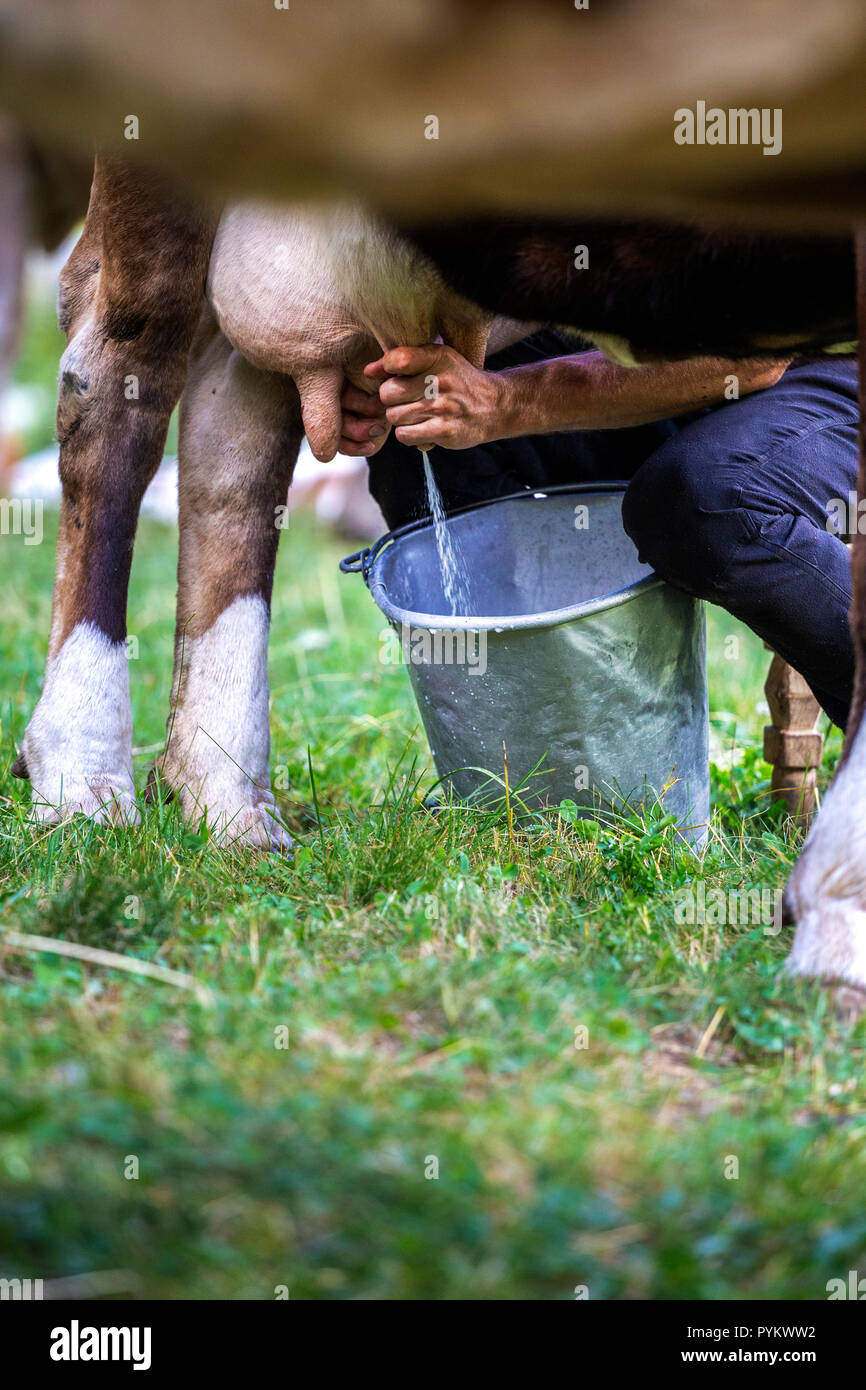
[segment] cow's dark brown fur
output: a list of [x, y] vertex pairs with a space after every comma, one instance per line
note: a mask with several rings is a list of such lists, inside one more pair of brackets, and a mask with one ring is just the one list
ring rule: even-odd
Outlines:
[[487, 217], [407, 227], [407, 234], [430, 256], [451, 285], [493, 313], [572, 326], [591, 337], [622, 339], [638, 362], [706, 356], [738, 358], [819, 353], [857, 338], [854, 249], [851, 236], [806, 237], [733, 230], [710, 230], [697, 225], [578, 217], [552, 220]]

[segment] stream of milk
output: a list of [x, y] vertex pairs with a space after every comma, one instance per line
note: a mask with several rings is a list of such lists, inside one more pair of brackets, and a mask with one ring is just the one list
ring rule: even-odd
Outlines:
[[469, 572], [465, 558], [446, 520], [446, 515], [440, 491], [435, 480], [428, 453], [422, 450], [428, 503], [432, 516], [443, 590], [451, 609], [451, 616], [469, 616], [470, 594]]

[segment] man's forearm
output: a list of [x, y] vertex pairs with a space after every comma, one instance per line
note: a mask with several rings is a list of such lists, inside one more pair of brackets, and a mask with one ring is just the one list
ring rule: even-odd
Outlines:
[[[637, 369], [619, 367], [596, 351], [550, 359], [497, 372], [476, 368], [446, 344], [393, 348], [365, 368], [365, 377], [378, 384], [380, 401], [399, 441], [425, 450], [435, 446], [459, 450], [501, 439], [561, 431], [624, 428], [656, 421], [742, 396], [774, 384], [782, 374], [788, 361], [709, 359], [659, 364]], [[353, 425], [353, 438], [360, 438], [370, 424]], [[361, 447], [368, 456], [377, 447], [373, 437]], [[436, 381], [437, 390], [430, 396], [430, 380]]]
[[787, 361], [708, 359], [653, 365], [637, 369], [620, 367], [597, 352], [588, 352], [508, 369], [496, 374], [499, 399], [496, 439], [568, 430], [625, 428], [664, 419], [702, 407], [713, 406], [774, 384], [788, 365]]

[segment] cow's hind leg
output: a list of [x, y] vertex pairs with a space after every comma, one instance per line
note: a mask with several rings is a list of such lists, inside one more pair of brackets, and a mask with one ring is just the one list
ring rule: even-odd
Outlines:
[[57, 568], [47, 666], [42, 692], [26, 730], [14, 772], [31, 778], [35, 816], [48, 822], [79, 811], [98, 819], [135, 820], [126, 633], [126, 599], [140, 499], [161, 458], [170, 414], [182, 390], [188, 352], [200, 313], [212, 233], [211, 218], [181, 203], [155, 179], [130, 170], [112, 159], [97, 162], [85, 229], [61, 276], [60, 313], [68, 344], [61, 361], [57, 418], [62, 492]]
[[269, 775], [269, 697], [267, 657], [271, 591], [281, 519], [302, 433], [298, 395], [291, 378], [254, 369], [225, 339], [207, 310], [191, 355], [189, 379], [182, 398], [179, 471], [180, 537], [175, 673], [165, 752], [156, 765], [160, 777], [180, 800], [185, 817], [195, 821], [206, 815], [210, 829], [222, 843], [285, 850], [291, 842], [275, 815]]
[[[866, 991], [866, 725], [863, 718], [866, 707], [866, 537], [857, 530], [852, 544], [852, 589], [851, 625], [856, 657], [855, 690], [842, 759], [788, 885], [786, 903], [798, 926], [787, 966], [792, 973], [843, 981]], [[866, 497], [866, 230], [860, 230], [857, 240], [858, 276], [860, 447], [858, 498]]]

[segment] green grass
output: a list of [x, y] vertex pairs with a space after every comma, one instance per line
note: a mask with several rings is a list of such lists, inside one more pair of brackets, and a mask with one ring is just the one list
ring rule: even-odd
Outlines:
[[[404, 672], [377, 662], [379, 619], [361, 581], [337, 574], [340, 543], [294, 520], [278, 566], [271, 656], [273, 757], [280, 807], [299, 844], [293, 861], [225, 854], [166, 807], [150, 808], [134, 833], [74, 823], [59, 831], [36, 830], [26, 821], [26, 786], [8, 775], [15, 743], [38, 693], [49, 620], [53, 536], [38, 548], [4, 538], [0, 928], [59, 937], [188, 971], [214, 992], [210, 1008], [179, 988], [55, 956], [0, 951], [0, 1275], [50, 1278], [118, 1269], [121, 1291], [170, 1298], [270, 1298], [281, 1284], [296, 1298], [571, 1298], [580, 1284], [595, 1298], [823, 1298], [825, 1282], [858, 1267], [863, 1255], [863, 1025], [840, 1022], [823, 991], [779, 976], [790, 933], [677, 923], [674, 894], [688, 882], [727, 887], [782, 886], [797, 850], [797, 836], [769, 804], [758, 750], [766, 653], [723, 613], [710, 614], [711, 697], [719, 744], [746, 748], [734, 770], [717, 772], [711, 848], [698, 860], [658, 821], [587, 832], [553, 816], [510, 831], [506, 817], [451, 808], [433, 818], [419, 804], [434, 775]], [[169, 693], [176, 537], [167, 528], [143, 524], [136, 552], [129, 622], [140, 649], [131, 669], [139, 783], [163, 734]]]
[[[450, 809], [432, 818], [419, 804], [434, 776], [404, 671], [378, 662], [380, 620], [360, 580], [339, 577], [335, 562], [350, 547], [293, 520], [278, 567], [271, 652], [273, 768], [280, 807], [299, 845], [293, 861], [227, 856], [167, 807], [151, 807], [135, 833], [72, 823], [61, 831], [36, 831], [26, 819], [27, 787], [9, 776], [15, 745], [39, 691], [49, 624], [54, 539], [49, 518], [42, 547], [2, 537], [0, 657], [0, 1276], [56, 1278], [112, 1271], [119, 1296], [267, 1298], [286, 1285], [294, 1298], [571, 1298], [580, 1284], [595, 1298], [823, 1298], [826, 1281], [863, 1265], [863, 1025], [841, 1023], [824, 991], [779, 976], [788, 941], [753, 927], [690, 926], [676, 921], [676, 891], [703, 880], [708, 888], [781, 887], [797, 850], [798, 838], [768, 801], [768, 770], [759, 757], [766, 655], [758, 641], [722, 612], [709, 612], [708, 643], [715, 770], [713, 836], [701, 860], [676, 844], [662, 821], [591, 831], [554, 817], [509, 831], [506, 817]], [[140, 652], [131, 669], [139, 786], [164, 733], [170, 684], [176, 536], [144, 523], [136, 550], [129, 622]], [[1, 945], [4, 929], [67, 939], [186, 971], [213, 991], [211, 1007], [174, 987], [50, 954], [17, 954]], [[50, 303], [32, 310], [17, 379], [41, 386], [44, 409], [26, 438], [31, 449], [50, 442], [59, 339]], [[840, 749], [836, 733], [828, 740], [827, 773]]]

